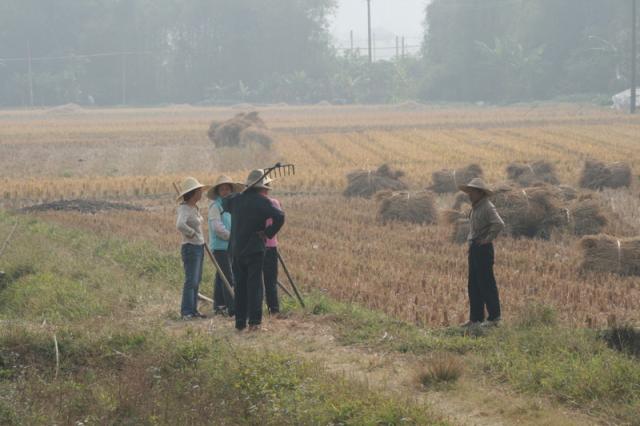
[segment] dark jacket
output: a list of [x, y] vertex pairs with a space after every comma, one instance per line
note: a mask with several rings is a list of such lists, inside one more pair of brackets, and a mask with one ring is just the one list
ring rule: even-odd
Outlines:
[[[247, 256], [258, 253], [265, 253], [265, 242], [259, 237], [258, 232], [263, 231], [268, 238], [273, 238], [283, 226], [285, 219], [284, 213], [272, 205], [271, 201], [253, 189], [241, 194], [235, 194], [223, 200], [223, 210], [231, 213], [232, 219], [230, 242], [230, 247], [233, 257]], [[266, 228], [267, 219], [272, 219], [272, 224]]]

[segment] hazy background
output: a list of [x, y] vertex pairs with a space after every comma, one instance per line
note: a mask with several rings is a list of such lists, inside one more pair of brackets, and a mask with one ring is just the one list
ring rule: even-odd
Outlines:
[[[500, 104], [541, 100], [610, 103], [612, 95], [631, 86], [631, 2], [627, 0], [430, 0], [372, 0], [372, 20], [375, 46], [372, 64], [368, 58], [366, 34], [366, 0], [28, 0], [1, 0], [0, 5], [0, 107], [50, 106], [72, 103], [84, 106], [189, 104], [200, 105], [231, 105], [241, 103], [335, 104], [419, 102], [466, 102]], [[405, 39], [405, 49], [396, 50], [396, 37]], [[349, 32], [354, 30], [354, 50], [350, 47]]]
[[[407, 51], [414, 54], [419, 52], [421, 41], [423, 37], [423, 23], [425, 16], [425, 7], [429, 0], [372, 0], [372, 31], [374, 36], [376, 48], [375, 55], [377, 59], [387, 59], [395, 56], [395, 38], [405, 36]], [[354, 32], [354, 44], [366, 49], [367, 43], [367, 0], [339, 0], [335, 15], [331, 20], [331, 33], [335, 39], [336, 47], [350, 48], [350, 31]]]

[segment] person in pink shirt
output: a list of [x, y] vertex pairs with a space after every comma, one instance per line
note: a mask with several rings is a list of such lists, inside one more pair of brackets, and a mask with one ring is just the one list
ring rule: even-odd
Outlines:
[[[278, 276], [278, 244], [277, 235], [272, 238], [265, 240], [266, 251], [263, 266], [263, 276], [266, 300], [269, 314], [274, 315], [279, 314], [279, 303], [277, 286]], [[281, 203], [276, 199], [269, 196], [270, 189], [262, 189], [261, 194], [269, 199], [274, 207], [282, 211]], [[267, 226], [271, 225], [271, 219], [268, 219], [266, 225]]]

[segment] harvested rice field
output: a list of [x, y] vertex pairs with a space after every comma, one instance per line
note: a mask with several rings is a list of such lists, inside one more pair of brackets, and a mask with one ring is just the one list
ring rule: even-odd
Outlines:
[[[116, 202], [145, 207], [142, 211], [110, 209], [91, 214], [80, 211], [35, 211], [44, 220], [134, 240], [149, 241], [165, 249], [178, 249], [179, 240], [174, 229], [174, 200], [172, 183], [190, 175], [211, 183], [222, 171], [242, 181], [250, 169], [283, 161], [296, 164], [297, 175], [277, 180], [274, 195], [281, 199], [288, 218], [281, 237], [282, 251], [303, 291], [319, 290], [340, 301], [354, 302], [421, 326], [439, 327], [467, 320], [466, 248], [451, 241], [452, 227], [441, 220], [434, 224], [416, 224], [379, 220], [377, 198], [344, 198], [348, 174], [357, 170], [375, 170], [384, 163], [404, 172], [402, 179], [410, 191], [421, 191], [431, 186], [433, 172], [479, 164], [488, 183], [498, 186], [507, 180], [507, 167], [512, 163], [531, 163], [543, 160], [553, 165], [559, 183], [578, 189], [582, 168], [589, 158], [607, 163], [625, 162], [632, 168], [631, 186], [604, 190], [596, 195], [611, 217], [608, 230], [617, 240], [640, 236], [640, 118], [588, 106], [560, 105], [530, 105], [505, 108], [476, 107], [255, 107], [275, 138], [273, 147], [215, 148], [206, 135], [212, 120], [227, 120], [243, 109], [173, 107], [151, 109], [81, 110], [55, 115], [45, 111], [0, 111], [0, 204], [9, 210], [62, 200], [83, 199]], [[580, 237], [557, 228], [543, 238], [515, 238], [503, 235], [496, 244], [496, 270], [506, 321], [532, 304], [552, 305], [565, 325], [598, 328], [614, 322], [640, 324], [640, 276], [583, 270]], [[439, 212], [451, 208], [456, 194], [433, 195]]]

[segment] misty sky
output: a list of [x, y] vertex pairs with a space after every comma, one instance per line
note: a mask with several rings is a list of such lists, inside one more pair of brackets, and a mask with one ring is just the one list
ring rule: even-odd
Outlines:
[[[389, 47], [395, 45], [395, 36], [405, 36], [407, 45], [419, 45], [422, 34], [422, 23], [424, 19], [424, 9], [429, 0], [371, 0], [372, 8], [372, 24], [377, 42], [376, 47]], [[349, 32], [353, 29], [356, 46], [365, 47], [367, 33], [366, 0], [338, 0], [338, 9], [332, 23], [332, 32], [338, 46], [345, 47], [349, 46]], [[394, 49], [388, 49], [378, 51], [379, 58], [394, 54]]]

